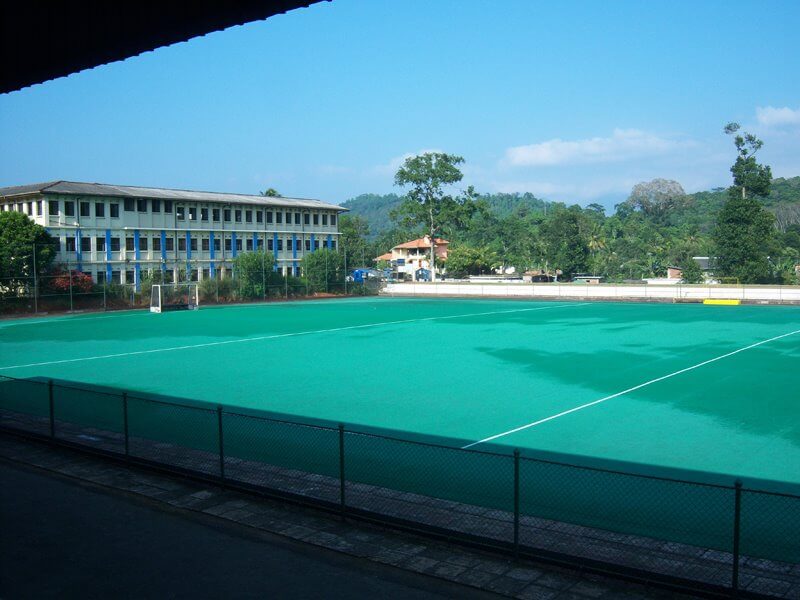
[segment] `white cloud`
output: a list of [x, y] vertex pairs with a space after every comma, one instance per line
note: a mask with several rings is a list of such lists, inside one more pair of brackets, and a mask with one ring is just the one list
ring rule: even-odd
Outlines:
[[512, 166], [548, 166], [610, 162], [618, 162], [641, 158], [645, 156], [662, 155], [691, 144], [691, 142], [669, 139], [636, 129], [615, 129], [610, 137], [598, 137], [572, 141], [566, 141], [558, 138], [535, 144], [513, 147], [506, 150], [505, 162]]
[[759, 124], [768, 127], [777, 127], [785, 125], [800, 125], [800, 108], [794, 110], [788, 107], [775, 108], [771, 106], [765, 107], [756, 107], [756, 117]]

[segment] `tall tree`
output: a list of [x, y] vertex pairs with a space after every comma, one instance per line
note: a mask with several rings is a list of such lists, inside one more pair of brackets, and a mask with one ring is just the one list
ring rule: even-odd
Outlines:
[[369, 267], [374, 256], [371, 256], [372, 252], [367, 241], [369, 234], [369, 227], [366, 219], [357, 215], [342, 215], [339, 221], [339, 230], [341, 235], [340, 242], [340, 248], [347, 254], [348, 260], [348, 264], [353, 267]]
[[756, 162], [755, 155], [763, 146], [763, 141], [752, 134], [745, 132], [739, 133], [740, 127], [739, 123], [731, 122], [725, 126], [724, 132], [729, 135], [735, 135], [734, 141], [737, 151], [737, 158], [730, 170], [733, 175], [735, 190], [740, 193], [742, 198], [746, 198], [748, 193], [754, 196], [765, 197], [769, 195], [772, 176], [770, 167]]
[[275, 189], [270, 187], [267, 190], [260, 192], [260, 195], [264, 197], [282, 197], [280, 193]]
[[737, 151], [737, 158], [731, 169], [734, 185], [728, 189], [729, 198], [719, 212], [713, 236], [716, 250], [715, 273], [721, 276], [737, 278], [741, 283], [764, 283], [769, 281], [773, 275], [768, 255], [774, 244], [774, 218], [754, 196], [768, 196], [772, 177], [770, 167], [756, 163], [755, 153], [763, 146], [763, 142], [755, 136], [746, 132], [742, 135], [737, 133], [741, 127], [736, 123], [729, 123], [724, 130], [726, 134], [736, 134], [734, 141]]
[[633, 188], [629, 197], [626, 202], [631, 208], [640, 210], [649, 218], [659, 224], [665, 224], [670, 213], [685, 202], [686, 194], [681, 185], [676, 181], [657, 178], [650, 181], [636, 184]]
[[571, 278], [574, 274], [586, 271], [589, 259], [589, 251], [588, 242], [582, 228], [580, 208], [575, 207], [567, 209], [560, 208], [547, 220], [540, 226], [540, 234], [545, 245], [547, 258], [554, 268], [562, 270], [566, 277]]
[[34, 274], [41, 275], [47, 270], [54, 260], [57, 250], [57, 241], [42, 227], [20, 212], [9, 211], [0, 213], [0, 280], [4, 288], [11, 289], [25, 284], [27, 278], [32, 278]]
[[475, 191], [470, 187], [462, 197], [455, 197], [445, 192], [444, 188], [455, 184], [462, 180], [463, 176], [458, 166], [465, 161], [462, 157], [445, 153], [430, 152], [407, 158], [395, 175], [395, 185], [409, 188], [406, 199], [399, 210], [408, 218], [424, 223], [431, 242], [430, 254], [431, 278], [435, 281], [435, 241], [441, 227], [446, 221], [465, 222], [470, 218], [465, 213], [469, 211], [469, 205], [474, 205]]

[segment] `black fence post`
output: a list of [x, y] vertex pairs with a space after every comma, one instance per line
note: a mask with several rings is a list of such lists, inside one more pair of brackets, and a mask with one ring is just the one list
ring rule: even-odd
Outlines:
[[220, 476], [221, 479], [225, 479], [224, 445], [223, 430], [223, 410], [221, 405], [217, 407], [218, 427], [219, 462]]
[[128, 397], [127, 392], [123, 392], [122, 395], [123, 419], [124, 439], [124, 450], [126, 458], [129, 457], [129, 435], [128, 412]]
[[733, 546], [732, 585], [733, 595], [736, 596], [739, 588], [739, 570], [740, 548], [740, 533], [741, 511], [741, 503], [742, 485], [741, 481], [736, 481], [735, 485], [734, 502]]
[[54, 397], [53, 380], [49, 378], [48, 383], [48, 393], [49, 411], [49, 415], [50, 437], [53, 438], [55, 437], [55, 429], [54, 406]]
[[515, 449], [513, 454], [514, 458], [514, 541], [514, 552], [515, 558], [518, 558], [519, 552], [519, 520], [520, 516], [519, 499], [519, 488], [520, 478], [519, 474], [520, 458], [520, 453], [519, 449]]
[[340, 487], [340, 511], [342, 520], [345, 520], [346, 516], [345, 480], [345, 461], [344, 438], [344, 425], [340, 423], [338, 428], [339, 430], [339, 465]]

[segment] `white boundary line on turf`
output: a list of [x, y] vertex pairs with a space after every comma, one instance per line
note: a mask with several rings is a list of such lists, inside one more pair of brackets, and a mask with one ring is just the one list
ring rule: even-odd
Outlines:
[[748, 350], [774, 341], [800, 333], [800, 329], [770, 338], [699, 363], [663, 376], [654, 379], [605, 397], [536, 421], [480, 440], [463, 446], [462, 449], [468, 449], [477, 445], [491, 441], [544, 423], [624, 395], [653, 384], [676, 376]]
[[147, 354], [199, 348], [268, 340], [334, 332], [392, 325], [439, 320], [536, 311], [572, 306], [584, 306], [590, 303], [570, 303], [552, 306], [498, 311], [429, 317], [382, 322], [315, 330], [278, 334], [248, 338], [243, 338], [190, 345], [95, 356], [33, 363], [0, 367], [0, 371], [22, 368], [45, 366], [103, 359], [108, 359]]

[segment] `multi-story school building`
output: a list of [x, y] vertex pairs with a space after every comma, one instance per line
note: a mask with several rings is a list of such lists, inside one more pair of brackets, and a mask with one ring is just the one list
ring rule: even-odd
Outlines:
[[161, 270], [167, 281], [177, 281], [180, 273], [190, 280], [224, 276], [238, 253], [266, 248], [274, 257], [275, 269], [285, 274], [299, 275], [301, 257], [322, 247], [336, 249], [338, 245], [338, 215], [347, 209], [317, 200], [301, 199], [59, 181], [0, 188], [0, 210], [22, 212], [47, 229], [60, 243], [56, 262], [91, 275], [96, 282], [139, 283], [144, 272]]

